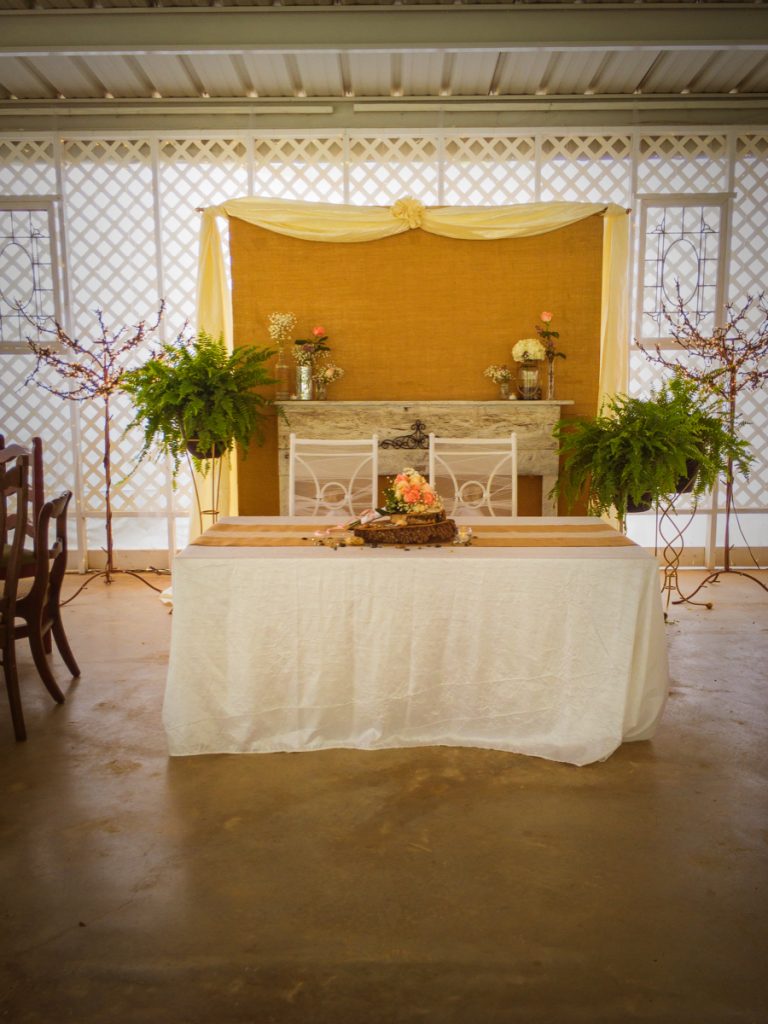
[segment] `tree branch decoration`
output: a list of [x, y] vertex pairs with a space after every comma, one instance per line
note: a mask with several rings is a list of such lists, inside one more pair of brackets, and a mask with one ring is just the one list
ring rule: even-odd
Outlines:
[[[109, 584], [114, 572], [111, 493], [112, 484], [111, 461], [111, 399], [121, 388], [122, 378], [133, 355], [138, 353], [159, 327], [166, 304], [162, 302], [155, 318], [150, 322], [143, 320], [131, 328], [123, 327], [113, 333], [108, 329], [101, 310], [95, 310], [99, 333], [85, 342], [73, 337], [55, 320], [52, 328], [42, 320], [26, 318], [39, 330], [53, 335], [52, 344], [43, 344], [28, 338], [27, 342], [37, 361], [24, 383], [33, 383], [50, 393], [65, 400], [81, 402], [99, 399], [103, 404], [103, 461], [105, 488], [106, 559], [105, 576]], [[40, 377], [44, 368], [53, 370], [60, 380], [59, 384], [50, 384]]]
[[[670, 311], [662, 306], [662, 314], [672, 337], [681, 351], [673, 355], [656, 344], [652, 353], [638, 340], [638, 346], [650, 361], [672, 370], [680, 377], [696, 384], [705, 396], [712, 396], [731, 435], [737, 438], [742, 422], [737, 409], [738, 396], [743, 392], [761, 389], [768, 379], [768, 366], [764, 363], [768, 352], [768, 303], [764, 292], [747, 296], [742, 304], [727, 303], [723, 323], [707, 335], [702, 333], [696, 321], [687, 311], [678, 286], [676, 303]], [[754, 458], [746, 452], [748, 445], [743, 441], [743, 458], [729, 457], [727, 465], [723, 572], [731, 572], [730, 559], [730, 519], [733, 503], [734, 462], [745, 477]], [[719, 573], [713, 573], [701, 586]], [[753, 327], [756, 312], [758, 323]]]

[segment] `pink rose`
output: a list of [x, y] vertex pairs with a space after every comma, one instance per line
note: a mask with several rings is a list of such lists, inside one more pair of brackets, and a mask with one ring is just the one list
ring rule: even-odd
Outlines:
[[404, 496], [405, 500], [409, 503], [414, 503], [418, 501], [420, 497], [420, 492], [418, 487], [411, 487], [405, 491]]
[[312, 334], [316, 337], [324, 336], [326, 333], [324, 326], [315, 326], [312, 330]]
[[406, 477], [404, 474], [400, 473], [395, 478], [395, 482], [398, 483], [402, 483], [406, 481]]
[[540, 319], [545, 323], [549, 323], [553, 318], [553, 314], [547, 311], [543, 311], [540, 316]]
[[426, 491], [423, 496], [423, 500], [426, 505], [433, 505], [435, 498], [434, 494], [430, 491]]

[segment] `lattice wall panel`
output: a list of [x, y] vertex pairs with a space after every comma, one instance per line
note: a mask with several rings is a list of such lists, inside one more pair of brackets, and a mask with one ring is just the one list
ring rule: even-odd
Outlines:
[[631, 189], [631, 139], [624, 136], [567, 136], [563, 137], [547, 137], [541, 140], [541, 201], [614, 202], [621, 205], [629, 206]]
[[[22, 353], [10, 355], [0, 355], [0, 379], [2, 386], [2, 416], [0, 420], [0, 430], [8, 441], [16, 441], [26, 445], [35, 435], [42, 438], [46, 458], [46, 494], [49, 498], [65, 489], [75, 491], [74, 445], [72, 427], [72, 403], [51, 395], [33, 382], [25, 383], [35, 366], [35, 357]], [[52, 386], [60, 385], [60, 379], [44, 369], [39, 379]]]
[[254, 194], [277, 198], [340, 203], [344, 201], [344, 144], [342, 136], [335, 135], [330, 137], [293, 138], [287, 137], [257, 137], [254, 141]]
[[728, 149], [726, 135], [677, 135], [643, 136], [639, 141], [637, 176], [637, 188], [639, 193], [691, 193], [722, 192], [728, 189]]
[[390, 205], [405, 196], [412, 196], [426, 205], [436, 205], [439, 201], [439, 167], [437, 142], [433, 137], [405, 136], [364, 137], [355, 136], [350, 139], [349, 196], [350, 202], [362, 205]]
[[57, 191], [53, 142], [45, 139], [28, 139], [20, 140], [0, 139], [0, 195], [16, 196], [23, 195], [54, 195]]
[[756, 457], [748, 480], [739, 477], [735, 482], [734, 496], [737, 507], [741, 508], [766, 506], [766, 494], [768, 490], [768, 408], [766, 404], [766, 391], [758, 392], [746, 391], [742, 392], [739, 407], [739, 413], [743, 421], [742, 435], [750, 442], [752, 453]]
[[[166, 302], [166, 333], [170, 341], [187, 323], [193, 331], [195, 325], [195, 313], [200, 215], [196, 209], [248, 194], [248, 148], [244, 140], [222, 139], [208, 140], [191, 138], [182, 140], [164, 139], [158, 144], [158, 171], [163, 263], [163, 283]], [[224, 243], [228, 245], [227, 223], [223, 219], [219, 223]]]
[[[142, 140], [68, 140], [64, 146], [67, 216], [74, 333], [85, 341], [96, 337], [98, 330], [94, 309], [104, 310], [107, 328], [112, 331], [150, 317], [159, 307], [157, 254], [155, 232], [151, 146]], [[129, 478], [133, 482], [114, 494], [114, 513], [133, 511], [137, 506], [127, 495], [140, 493], [140, 508], [151, 514], [162, 514], [166, 502], [158, 495], [153, 473], [143, 466], [134, 473], [139, 446], [135, 438], [123, 435], [133, 415], [129, 401], [121, 398], [114, 407], [112, 470], [115, 481]], [[98, 402], [84, 404], [81, 419], [81, 453], [84, 486], [83, 509], [89, 515], [102, 513], [104, 505], [101, 465], [103, 458], [103, 427]]]
[[443, 202], [447, 205], [510, 205], [536, 201], [536, 161], [535, 142], [534, 138], [493, 136], [447, 136], [444, 144], [443, 167]]

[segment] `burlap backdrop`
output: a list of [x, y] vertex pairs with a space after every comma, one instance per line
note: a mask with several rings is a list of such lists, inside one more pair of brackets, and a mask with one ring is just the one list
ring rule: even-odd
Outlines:
[[[330, 397], [338, 399], [491, 399], [498, 390], [481, 372], [489, 363], [511, 363], [510, 347], [520, 338], [533, 336], [541, 310], [552, 310], [566, 360], [556, 360], [557, 396], [575, 400], [571, 414], [593, 414], [596, 410], [599, 357], [602, 221], [596, 216], [562, 229], [529, 238], [492, 241], [460, 241], [416, 230], [381, 240], [359, 243], [326, 243], [292, 239], [230, 217], [234, 332], [235, 345], [268, 345], [267, 320], [272, 311], [293, 311], [299, 319], [297, 337], [308, 337], [313, 325], [326, 327], [334, 361], [346, 369], [346, 377], [332, 386]], [[252, 449], [239, 468], [239, 512], [245, 515], [278, 514], [276, 423], [272, 417], [264, 446]], [[540, 484], [530, 478], [520, 478], [519, 514], [536, 515], [540, 510]]]

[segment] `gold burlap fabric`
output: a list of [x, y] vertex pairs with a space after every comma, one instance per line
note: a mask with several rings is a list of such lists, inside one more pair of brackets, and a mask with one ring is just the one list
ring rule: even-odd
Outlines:
[[[542, 309], [552, 311], [566, 360], [556, 360], [557, 395], [576, 401], [572, 413], [592, 414], [596, 411], [599, 370], [603, 223], [597, 215], [569, 226], [532, 237], [471, 241], [444, 237], [416, 229], [392, 237], [354, 244], [308, 241], [279, 234], [232, 217], [230, 223], [235, 345], [268, 345], [267, 320], [273, 311], [293, 311], [299, 319], [297, 337], [307, 337], [315, 324], [327, 328], [333, 359], [347, 371], [344, 378], [332, 386], [332, 399], [481, 400], [496, 397], [497, 388], [482, 375], [489, 363], [511, 363], [511, 347], [519, 338], [532, 337]], [[276, 423], [270, 422], [264, 447], [254, 448], [239, 468], [239, 512], [244, 515], [278, 513]], [[536, 515], [540, 509], [540, 481], [520, 478], [519, 514]]]

